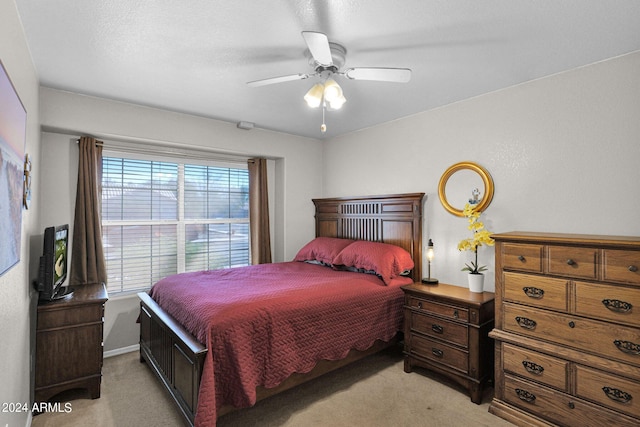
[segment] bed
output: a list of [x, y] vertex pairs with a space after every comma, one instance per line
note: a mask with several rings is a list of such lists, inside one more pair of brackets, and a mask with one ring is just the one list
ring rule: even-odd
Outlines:
[[[189, 425], [214, 426], [217, 418], [235, 409], [252, 405], [256, 402], [358, 360], [396, 343], [402, 330], [402, 295], [399, 284], [420, 280], [422, 260], [422, 212], [424, 192], [394, 195], [315, 199], [315, 239], [299, 251], [295, 261], [210, 272], [185, 273], [164, 279], [155, 285], [150, 293], [140, 293], [140, 360], [148, 365], [169, 393]], [[367, 265], [355, 265], [362, 261], [358, 249], [372, 247], [392, 249], [394, 269], [402, 270], [410, 261], [413, 268], [401, 274], [368, 274]], [[320, 242], [343, 244], [331, 255], [335, 266], [318, 256], [314, 251]], [[210, 276], [216, 281], [216, 292], [202, 292]], [[233, 299], [235, 306], [223, 305]], [[315, 331], [310, 336], [303, 331]]]

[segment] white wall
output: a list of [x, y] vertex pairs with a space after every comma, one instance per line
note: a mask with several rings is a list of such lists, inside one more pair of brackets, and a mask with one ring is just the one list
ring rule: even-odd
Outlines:
[[[0, 385], [0, 403], [30, 403], [30, 351], [33, 326], [32, 322], [36, 295], [30, 284], [30, 258], [32, 236], [38, 233], [38, 198], [32, 198], [31, 210], [23, 210], [22, 222], [21, 259], [19, 263], [0, 277]], [[35, 195], [39, 191], [40, 147], [38, 100], [38, 81], [14, 1], [10, 0], [0, 0], [0, 58], [27, 111], [27, 131], [25, 152], [32, 156], [32, 170], [33, 178], [32, 189]], [[29, 424], [30, 414], [23, 412], [0, 412], [0, 426], [23, 426]]]
[[[43, 174], [47, 176], [42, 191], [41, 226], [68, 222], [72, 225], [77, 173], [77, 136], [92, 135], [105, 140], [152, 142], [156, 144], [206, 149], [221, 152], [272, 158], [274, 196], [273, 200], [274, 226], [273, 241], [275, 261], [291, 260], [302, 246], [314, 237], [314, 211], [311, 199], [322, 195], [322, 149], [320, 141], [257, 129], [249, 131], [237, 129], [235, 124], [76, 94], [42, 87], [40, 93], [43, 155], [47, 160]], [[111, 298], [105, 308], [105, 350], [110, 351], [137, 344], [139, 338], [137, 325], [138, 299], [134, 296]]]
[[[325, 145], [324, 195], [329, 196], [415, 192], [427, 192], [425, 236], [434, 240], [436, 255], [431, 274], [442, 281], [466, 286], [466, 274], [459, 271], [472, 254], [457, 251], [457, 241], [470, 236], [465, 218], [456, 217], [445, 211], [438, 198], [438, 182], [444, 171], [453, 164], [462, 161], [474, 161], [485, 167], [492, 175], [495, 185], [494, 200], [483, 216], [488, 229], [496, 233], [515, 230], [640, 236], [638, 184], [640, 180], [640, 51], [631, 54], [506, 89], [333, 139]], [[493, 291], [493, 247], [482, 247], [479, 253], [480, 263], [489, 264], [490, 270], [484, 286]]]

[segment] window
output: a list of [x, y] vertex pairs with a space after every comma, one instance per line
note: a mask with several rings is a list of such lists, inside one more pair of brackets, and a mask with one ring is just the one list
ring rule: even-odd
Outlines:
[[205, 165], [104, 156], [103, 161], [102, 200], [102, 224], [109, 293], [115, 293], [144, 290], [163, 277], [174, 273], [249, 265], [248, 172], [246, 168]]

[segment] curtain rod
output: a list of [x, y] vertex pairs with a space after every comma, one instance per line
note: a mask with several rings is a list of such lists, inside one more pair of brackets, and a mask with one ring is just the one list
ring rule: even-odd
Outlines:
[[[221, 161], [232, 163], [245, 164], [250, 158], [255, 157], [244, 154], [224, 154], [217, 151], [204, 148], [192, 148], [169, 144], [128, 141], [120, 141], [121, 143], [114, 141], [108, 142], [96, 140], [96, 144], [106, 149], [110, 150], [136, 154], [167, 155], [176, 158], [203, 160], [203, 155], [205, 160]], [[78, 138], [75, 143], [79, 143], [80, 139]], [[164, 146], [164, 149], [157, 149]]]

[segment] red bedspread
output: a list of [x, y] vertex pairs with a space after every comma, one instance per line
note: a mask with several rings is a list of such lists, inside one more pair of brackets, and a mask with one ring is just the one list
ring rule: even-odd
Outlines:
[[332, 270], [328, 267], [298, 262], [285, 262], [222, 270], [178, 274], [161, 280], [151, 289], [151, 297], [208, 348], [202, 376], [195, 422], [197, 426], [215, 426], [217, 409], [228, 403], [236, 407], [247, 407], [256, 403], [256, 386], [275, 387], [294, 372], [308, 373], [320, 359], [337, 360], [345, 357], [351, 349], [366, 350], [377, 340], [388, 341], [401, 329], [403, 294], [398, 286], [385, 286], [379, 277], [368, 274]]

